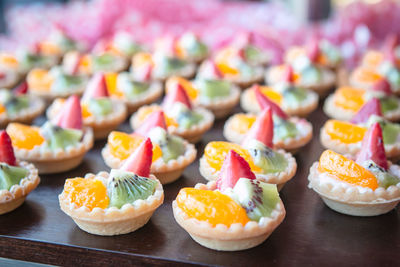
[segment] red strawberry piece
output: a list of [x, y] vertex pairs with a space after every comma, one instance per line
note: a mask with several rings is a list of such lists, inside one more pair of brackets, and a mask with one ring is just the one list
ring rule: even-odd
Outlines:
[[80, 129], [78, 130], [82, 129], [83, 122], [82, 121], [82, 113], [80, 101], [79, 97], [75, 95], [71, 96], [70, 96], [64, 104], [61, 111], [54, 120], [55, 124], [63, 128]]
[[395, 50], [386, 50], [384, 56], [385, 60], [386, 60], [393, 64], [394, 65], [396, 65], [396, 57], [394, 51]]
[[312, 62], [316, 62], [318, 59], [320, 52], [319, 45], [317, 40], [313, 40], [307, 47], [306, 49], [307, 51], [307, 55]]
[[246, 60], [246, 56], [245, 49], [243, 48], [239, 48], [237, 53], [238, 53], [239, 58], [245, 61]]
[[3, 131], [0, 131], [0, 161], [12, 166], [16, 166], [16, 160], [13, 149], [11, 139], [5, 130], [1, 130]]
[[6, 76], [7, 75], [3, 72], [0, 72], [0, 79], [4, 79]]
[[160, 127], [166, 130], [167, 128], [164, 113], [163, 111], [155, 111], [148, 116], [145, 121], [134, 133], [138, 134], [142, 136], [147, 136], [148, 132], [152, 129], [156, 127]]
[[285, 82], [292, 83], [294, 82], [294, 72], [292, 66], [288, 65], [285, 70], [284, 76], [283, 78]]
[[368, 121], [369, 117], [373, 115], [382, 116], [382, 114], [380, 102], [377, 98], [373, 98], [368, 101], [368, 102], [364, 104], [361, 108], [354, 116], [351, 120], [350, 122], [355, 124], [364, 123]]
[[135, 78], [139, 81], [145, 82], [146, 81], [150, 81], [152, 74], [153, 67], [152, 64], [149, 63], [139, 68], [135, 71]]
[[371, 160], [381, 167], [386, 170], [388, 169], [388, 163], [386, 158], [383, 140], [381, 127], [379, 123], [374, 123], [368, 130], [365, 135], [362, 142], [362, 146], [360, 151], [357, 156], [356, 161], [359, 164], [363, 164], [366, 160]]
[[25, 81], [21, 83], [20, 83], [13, 91], [15, 95], [23, 95], [27, 93], [28, 91], [28, 85], [26, 81]]
[[71, 69], [69, 71], [70, 75], [76, 75], [78, 73], [82, 57], [84, 57], [79, 53], [78, 52], [73, 62], [73, 64], [71, 64]]
[[220, 70], [214, 61], [210, 60], [209, 59], [208, 64], [210, 64], [211, 68], [212, 71], [215, 76], [215, 77], [220, 78], [224, 77], [223, 76], [222, 72]]
[[377, 92], [381, 92], [387, 95], [391, 95], [392, 93], [391, 86], [387, 79], [383, 78], [373, 84], [372, 89], [372, 90]]
[[39, 42], [35, 42], [32, 47], [32, 52], [36, 54], [40, 54], [41, 50], [41, 46]]
[[96, 73], [91, 79], [88, 84], [84, 94], [82, 98], [83, 101], [87, 101], [93, 98], [95, 98], [108, 97], [109, 95], [107, 88], [106, 80], [105, 77], [104, 73]]
[[141, 144], [125, 161], [120, 168], [122, 170], [128, 171], [133, 173], [139, 176], [145, 177], [149, 177], [151, 168], [153, 151], [152, 150], [153, 146], [150, 138], [146, 138]]
[[274, 127], [273, 123], [272, 112], [270, 108], [266, 108], [259, 114], [256, 120], [251, 127], [242, 143], [244, 145], [246, 145], [250, 140], [255, 139], [261, 142], [268, 147], [271, 148], [273, 147], [273, 131]]
[[162, 104], [164, 110], [169, 110], [172, 106], [174, 103], [179, 102], [185, 105], [190, 109], [192, 109], [192, 105], [188, 95], [183, 87], [180, 83], [176, 83], [174, 87], [169, 90]]
[[288, 116], [277, 104], [272, 101], [261, 92], [259, 85], [255, 84], [257, 85], [253, 85], [253, 89], [255, 93], [256, 99], [261, 109], [264, 109], [268, 107], [271, 108], [272, 112], [283, 119], [287, 119], [289, 117]]
[[219, 177], [216, 183], [217, 189], [222, 191], [228, 188], [233, 188], [238, 180], [241, 178], [256, 179], [255, 175], [252, 171], [247, 161], [236, 152], [234, 150], [230, 150], [226, 157], [224, 161], [221, 169], [219, 173]]

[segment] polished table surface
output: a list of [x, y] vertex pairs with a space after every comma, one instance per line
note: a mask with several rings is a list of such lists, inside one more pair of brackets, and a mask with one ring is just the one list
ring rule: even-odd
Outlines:
[[[319, 129], [327, 118], [319, 107], [309, 118], [314, 127], [314, 140], [296, 155], [298, 170], [296, 176], [280, 192], [288, 214], [283, 222], [264, 243], [255, 248], [237, 252], [218, 252], [200, 246], [176, 223], [173, 217], [171, 204], [181, 187], [193, 187], [198, 182], [206, 182], [200, 175], [198, 169], [198, 160], [186, 169], [182, 178], [174, 183], [164, 187], [165, 195], [165, 202], [154, 214], [148, 224], [133, 233], [110, 237], [95, 236], [80, 230], [71, 219], [60, 210], [58, 202], [58, 195], [62, 190], [65, 178], [83, 176], [88, 172], [109, 171], [99, 154], [105, 142], [96, 142], [95, 147], [86, 156], [83, 163], [76, 170], [56, 175], [43, 175], [39, 187], [29, 195], [26, 202], [18, 209], [8, 214], [0, 216], [0, 257], [4, 257], [58, 265], [102, 265], [107, 264], [164, 265], [195, 264], [206, 265], [247, 266], [262, 265], [297, 266], [301, 265], [326, 266], [400, 266], [400, 240], [399, 213], [397, 209], [381, 216], [366, 218], [346, 216], [330, 210], [313, 191], [307, 187], [307, 177], [311, 164], [318, 159], [323, 149], [318, 141]], [[213, 129], [205, 135], [202, 142], [197, 145], [198, 157], [202, 155], [205, 144], [213, 140], [224, 140], [222, 133], [223, 121], [218, 121]], [[119, 129], [130, 132], [128, 125], [124, 124]]]

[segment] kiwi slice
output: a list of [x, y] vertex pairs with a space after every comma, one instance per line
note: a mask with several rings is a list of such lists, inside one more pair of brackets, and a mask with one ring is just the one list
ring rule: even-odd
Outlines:
[[184, 154], [185, 150], [185, 146], [182, 139], [176, 136], [170, 135], [163, 129], [159, 127], [155, 127], [157, 128], [153, 128], [149, 133], [149, 136], [152, 141], [159, 145], [162, 151], [162, 158], [164, 162], [167, 162], [174, 159], [178, 158], [179, 156]]
[[264, 173], [274, 173], [283, 171], [288, 167], [288, 163], [284, 155], [271, 149], [260, 142], [253, 139], [251, 143], [247, 144], [246, 148], [250, 153], [256, 166], [257, 166], [263, 169]]
[[301, 74], [302, 74], [301, 78], [303, 83], [310, 84], [316, 83], [321, 81], [322, 77], [322, 75], [321, 71], [317, 68], [311, 65], [303, 69]]
[[0, 163], [0, 190], [10, 190], [10, 189], [13, 185], [18, 184], [20, 183], [21, 179], [27, 177], [28, 173], [29, 172], [25, 169], [20, 167], [11, 166], [5, 163]]
[[108, 98], [99, 98], [95, 99], [90, 99], [88, 103], [88, 107], [90, 112], [96, 116], [103, 116], [107, 115], [111, 113], [113, 108], [111, 100]]
[[225, 191], [223, 192], [227, 194], [245, 209], [248, 216], [251, 220], [255, 221], [259, 221], [263, 217], [270, 217], [271, 213], [276, 207], [279, 201], [279, 195], [276, 184], [270, 184], [262, 182], [257, 180], [253, 180], [245, 178], [240, 178], [235, 185], [233, 189]]
[[295, 138], [298, 134], [298, 130], [296, 126], [294, 123], [276, 116], [274, 116], [274, 136], [280, 140], [284, 140], [290, 138]]
[[367, 124], [368, 128], [369, 127], [376, 122], [379, 123], [382, 129], [382, 132], [384, 144], [393, 144], [398, 141], [398, 137], [400, 133], [400, 125], [396, 124], [397, 123], [392, 123], [379, 116], [373, 115], [368, 119]]
[[400, 182], [400, 178], [383, 169], [373, 161], [372, 160], [368, 160], [363, 163], [363, 167], [367, 169], [374, 174], [378, 181], [379, 188], [380, 187], [387, 188], [392, 185], [396, 185]]
[[6, 105], [6, 103], [10, 101], [13, 97], [13, 95], [10, 90], [4, 89], [0, 89], [0, 102], [2, 105]]
[[398, 103], [397, 98], [393, 97], [383, 97], [385, 98], [381, 98], [380, 100], [382, 112], [384, 114], [390, 111], [394, 110], [398, 108]]
[[304, 89], [291, 86], [290, 86], [283, 92], [283, 96], [285, 100], [286, 101], [290, 104], [293, 103], [297, 104], [302, 101], [304, 101], [307, 97], [307, 93]]
[[13, 115], [28, 107], [29, 107], [29, 101], [28, 97], [24, 96], [12, 96], [12, 98], [5, 104], [7, 111], [8, 114]]
[[261, 53], [259, 49], [252, 45], [247, 45], [245, 48], [245, 56], [248, 61], [251, 62], [255, 63], [258, 60]]
[[131, 172], [116, 169], [112, 169], [108, 180], [107, 187], [107, 194], [110, 200], [109, 207], [114, 207], [121, 208], [124, 204], [133, 202], [140, 199], [145, 200], [154, 193], [157, 183], [156, 181], [148, 178], [139, 176]]
[[81, 130], [71, 129], [65, 129], [58, 126], [52, 125], [49, 121], [43, 125], [41, 131], [46, 140], [48, 146], [53, 150], [60, 149], [58, 148], [64, 149], [69, 146], [72, 146], [76, 144], [82, 139], [83, 133]]
[[221, 97], [228, 96], [230, 93], [230, 86], [229, 82], [221, 80], [210, 80], [206, 79], [198, 82], [199, 89], [201, 90], [201, 95], [207, 99], [212, 99], [217, 97]]

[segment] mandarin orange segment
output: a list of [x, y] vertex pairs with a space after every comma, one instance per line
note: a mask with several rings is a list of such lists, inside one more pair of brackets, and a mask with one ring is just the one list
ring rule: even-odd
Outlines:
[[329, 62], [328, 58], [323, 54], [320, 54], [317, 59], [317, 62], [322, 65], [327, 65]]
[[337, 90], [334, 95], [334, 101], [335, 105], [347, 110], [351, 111], [356, 112], [364, 105], [365, 101], [364, 99], [365, 91], [361, 89], [359, 89], [348, 87], [342, 87], [338, 89]]
[[44, 137], [40, 134], [40, 130], [38, 127], [25, 125], [18, 123], [10, 123], [7, 127], [6, 131], [10, 135], [12, 142], [13, 146], [14, 146], [20, 149], [25, 149], [30, 150], [34, 148], [36, 146], [40, 145], [45, 141]]
[[372, 67], [377, 67], [382, 61], [384, 57], [382, 53], [378, 51], [370, 51], [366, 53], [362, 61], [365, 66]]
[[[128, 158], [140, 145], [144, 139], [143, 137], [136, 134], [127, 134], [122, 132], [114, 131], [109, 134], [108, 140], [108, 146], [111, 154], [115, 157], [119, 158], [120, 160], [124, 160]], [[156, 144], [153, 143], [153, 156], [152, 160], [153, 162], [162, 156], [162, 152], [160, 147]]]
[[370, 172], [366, 169], [354, 161], [347, 158], [337, 153], [330, 150], [325, 150], [322, 154], [319, 161], [318, 168], [318, 172], [325, 172], [341, 180], [353, 185], [371, 188], [371, 189], [375, 190], [378, 186], [378, 182], [376, 177]]
[[375, 71], [371, 69], [363, 68], [359, 68], [354, 71], [354, 78], [359, 81], [369, 83], [374, 83], [382, 79], [383, 78], [380, 74]]
[[92, 114], [89, 110], [88, 105], [89, 104], [84, 103], [81, 104], [82, 112], [82, 116], [83, 118], [87, 118], [93, 115]]
[[0, 114], [1, 114], [6, 111], [6, 109], [1, 103], [0, 105]]
[[64, 186], [64, 190], [62, 194], [71, 202], [80, 207], [84, 206], [91, 210], [97, 207], [103, 209], [107, 208], [109, 204], [109, 198], [107, 195], [107, 190], [105, 185], [99, 180], [95, 179], [74, 178], [72, 179], [67, 179]]
[[183, 87], [191, 100], [192, 100], [196, 99], [198, 95], [198, 91], [197, 89], [193, 87], [192, 83], [188, 80], [181, 77], [175, 76], [170, 78], [169, 78], [166, 83], [166, 93], [178, 83], [179, 84]]
[[[138, 111], [137, 116], [137, 117], [140, 122], [144, 122], [145, 119], [151, 114], [156, 111], [162, 110], [163, 109], [159, 106], [154, 105], [150, 106], [143, 107]], [[175, 119], [166, 115], [165, 114], [165, 119], [167, 127], [172, 126], [178, 127], [178, 124]]]
[[249, 130], [255, 121], [256, 119], [256, 115], [240, 114], [236, 114], [232, 117], [231, 122], [231, 129], [235, 132], [242, 134], [246, 134]]
[[282, 95], [278, 92], [273, 90], [272, 88], [266, 86], [262, 86], [260, 87], [262, 94], [263, 94], [267, 97], [272, 101], [279, 105], [282, 103], [282, 99], [283, 99]]
[[229, 151], [233, 150], [239, 154], [248, 162], [250, 166], [252, 171], [258, 173], [262, 172], [262, 169], [255, 165], [251, 155], [248, 150], [237, 144], [227, 142], [219, 141], [215, 141], [207, 144], [204, 151], [204, 155], [207, 162], [211, 167], [218, 171], [221, 169], [224, 160]]
[[293, 62], [300, 56], [304, 55], [305, 53], [305, 52], [304, 48], [300, 47], [293, 47], [289, 49], [285, 57], [288, 63], [289, 62]]
[[82, 71], [84, 73], [90, 73], [91, 71], [92, 66], [92, 62], [90, 56], [88, 55], [84, 55], [80, 60], [79, 67], [80, 71]]
[[217, 66], [218, 68], [223, 74], [228, 75], [237, 75], [239, 74], [239, 70], [235, 68], [229, 66], [228, 64], [224, 63], [217, 63]]
[[18, 66], [18, 60], [12, 55], [3, 53], [1, 54], [0, 55], [0, 62], [5, 65], [11, 68], [17, 68]]
[[39, 44], [40, 48], [40, 52], [46, 55], [56, 55], [61, 54], [61, 52], [60, 48], [56, 45], [52, 43], [48, 42], [43, 42]]
[[150, 53], [140, 52], [141, 53], [137, 53], [133, 58], [133, 66], [136, 67], [140, 67], [142, 66], [150, 63], [150, 64], [154, 65], [153, 58], [152, 60], [152, 56]]
[[367, 130], [366, 128], [347, 122], [335, 120], [328, 120], [325, 125], [325, 129], [326, 133], [330, 136], [330, 138], [335, 140], [339, 140], [344, 143], [349, 144], [354, 143], [361, 142]]
[[181, 46], [179, 42], [178, 41], [175, 45], [175, 51], [177, 56], [182, 59], [185, 58], [186, 54], [186, 50]]
[[244, 208], [243, 208], [228, 196], [218, 191], [203, 190], [192, 188], [182, 188], [180, 191], [176, 199], [178, 207], [188, 216], [196, 219], [200, 221], [206, 221], [212, 225], [222, 224], [229, 227], [232, 224], [239, 223], [243, 225], [250, 221]]
[[117, 86], [117, 79], [118, 73], [112, 72], [110, 72], [105, 74], [105, 78], [107, 87], [107, 89], [110, 95], [119, 97], [123, 97], [124, 95], [125, 94], [121, 91], [119, 89]]
[[52, 77], [47, 70], [41, 69], [34, 69], [29, 73], [27, 77], [27, 81], [29, 85], [30, 90], [45, 91], [50, 91], [52, 83], [54, 81]]

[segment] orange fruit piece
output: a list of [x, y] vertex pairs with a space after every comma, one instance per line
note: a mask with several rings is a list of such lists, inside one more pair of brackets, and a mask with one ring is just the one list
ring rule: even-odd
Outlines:
[[322, 154], [319, 161], [318, 170], [320, 172], [325, 172], [341, 180], [353, 185], [371, 188], [371, 189], [375, 190], [378, 186], [378, 182], [376, 177], [370, 172], [366, 169], [354, 161], [347, 158], [337, 153], [330, 150], [325, 150]]
[[381, 52], [372, 50], [373, 51], [368, 51], [365, 55], [362, 60], [362, 64], [368, 67], [374, 68], [378, 66], [383, 60], [384, 56]]
[[140, 67], [142, 66], [150, 63], [150, 64], [154, 65], [154, 63], [152, 59], [152, 55], [150, 53], [140, 52], [136, 54], [135, 55], [133, 58], [133, 66], [136, 67]]
[[91, 210], [97, 207], [103, 209], [107, 208], [109, 204], [109, 198], [107, 195], [107, 191], [106, 186], [99, 180], [95, 179], [74, 178], [65, 180], [64, 190], [62, 194], [73, 203], [74, 203], [79, 207], [85, 206]]
[[239, 74], [239, 70], [235, 68], [229, 66], [228, 64], [224, 63], [217, 63], [217, 66], [218, 68], [223, 74], [228, 75], [237, 75]]
[[347, 122], [335, 120], [328, 120], [325, 125], [325, 130], [326, 132], [331, 138], [335, 140], [339, 140], [342, 142], [347, 144], [361, 142], [367, 130], [366, 128]]
[[[282, 103], [283, 96], [278, 92], [273, 90], [272, 88], [265, 86], [260, 86], [261, 92], [272, 101], [279, 105]], [[255, 98], [255, 94], [253, 94], [254, 96]]]
[[82, 116], [83, 118], [87, 118], [93, 115], [92, 114], [89, 110], [88, 105], [89, 104], [84, 103], [81, 104], [82, 112]]
[[370, 83], [374, 83], [382, 79], [383, 77], [378, 73], [372, 69], [366, 68], [361, 68], [363, 67], [355, 69], [354, 72], [354, 79], [358, 80], [362, 82]]
[[335, 105], [347, 110], [352, 110], [350, 111], [356, 112], [364, 105], [365, 101], [364, 99], [365, 91], [361, 89], [358, 89], [350, 87], [342, 87], [338, 89], [337, 90], [334, 95], [334, 101]]
[[242, 156], [249, 164], [252, 171], [258, 173], [262, 172], [262, 169], [255, 165], [251, 155], [248, 150], [237, 144], [227, 142], [219, 141], [214, 141], [207, 144], [204, 151], [204, 155], [207, 162], [211, 167], [218, 171], [221, 169], [224, 160], [229, 151], [233, 150]]
[[12, 141], [13, 146], [17, 147], [17, 148], [30, 150], [34, 148], [36, 146], [40, 145], [45, 141], [44, 137], [40, 134], [40, 130], [39, 128], [34, 126], [30, 126], [18, 123], [10, 123], [7, 127], [6, 131], [9, 134]]
[[188, 80], [181, 77], [175, 76], [173, 76], [166, 81], [166, 93], [178, 83], [179, 84], [183, 87], [186, 92], [191, 100], [195, 100], [196, 99], [198, 95], [198, 91], [197, 89], [193, 87], [192, 83]]
[[182, 188], [178, 194], [176, 199], [178, 207], [188, 215], [189, 217], [194, 218], [200, 221], [206, 221], [212, 225], [222, 224], [229, 227], [232, 224], [239, 223], [243, 225], [250, 221], [244, 208], [243, 208], [228, 196], [218, 191], [204, 190], [192, 188]]
[[84, 73], [89, 74], [91, 71], [92, 65], [92, 61], [89, 55], [85, 55], [81, 57], [79, 65], [79, 70]]
[[183, 59], [185, 58], [187, 54], [186, 51], [182, 45], [178, 42], [175, 45], [175, 50], [176, 54], [179, 58]]
[[231, 119], [231, 124], [232, 130], [238, 133], [242, 134], [246, 134], [249, 130], [255, 121], [256, 119], [256, 115], [240, 114], [235, 114]]
[[[153, 106], [149, 106], [143, 107], [139, 110], [137, 115], [140, 122], [142, 122], [151, 114], [156, 111], [162, 110], [163, 109], [159, 106], [151, 105]], [[178, 124], [175, 119], [165, 115], [165, 118], [167, 127], [172, 126], [178, 127]]]
[[117, 79], [118, 73], [112, 72], [110, 72], [105, 74], [105, 78], [107, 87], [107, 89], [110, 95], [118, 97], [124, 97], [124, 93], [122, 91], [121, 92], [117, 86]]
[[[276, 66], [272, 68], [271, 69], [271, 76], [273, 76], [275, 82], [280, 81], [282, 81], [286, 71], [287, 67], [287, 65], [283, 64]], [[301, 78], [300, 74], [295, 72], [293, 75], [294, 82], [296, 82]]]
[[6, 111], [6, 109], [1, 103], [0, 105], [0, 114], [1, 114]]
[[[112, 131], [108, 137], [108, 145], [110, 152], [113, 156], [123, 160], [127, 159], [140, 145], [145, 138], [141, 136], [136, 134], [127, 134], [122, 132]], [[161, 148], [156, 144], [153, 143], [153, 156], [152, 160], [153, 162], [160, 158], [162, 154]]]
[[17, 68], [18, 66], [18, 60], [12, 55], [4, 53], [1, 53], [0, 56], [0, 60], [1, 64], [3, 64], [11, 68]]
[[27, 75], [27, 80], [30, 90], [45, 91], [50, 91], [51, 86], [53, 82], [53, 78], [46, 69], [34, 69]]
[[39, 44], [41, 53], [45, 54], [46, 55], [57, 55], [61, 54], [61, 52], [60, 48], [56, 45], [50, 42], [43, 42]]

